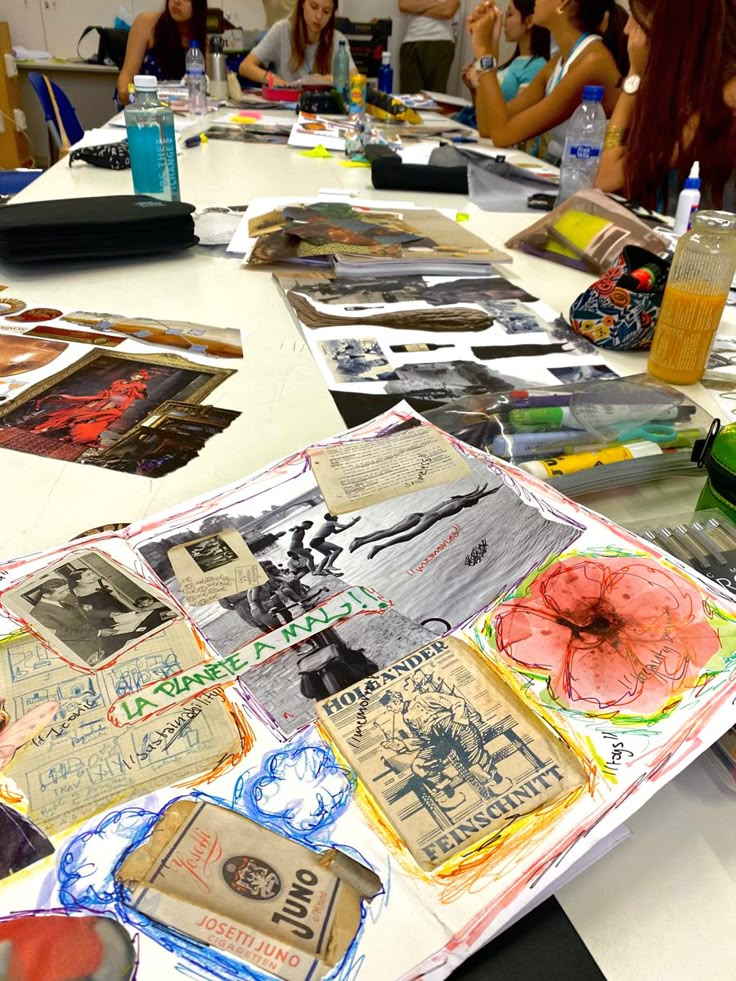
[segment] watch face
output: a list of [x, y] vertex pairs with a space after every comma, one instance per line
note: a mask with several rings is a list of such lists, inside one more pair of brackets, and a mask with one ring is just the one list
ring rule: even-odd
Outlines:
[[640, 84], [640, 76], [636, 75], [630, 75], [624, 80], [622, 88], [626, 94], [634, 94], [638, 91]]
[[479, 66], [481, 70], [489, 70], [495, 67], [495, 57], [488, 55], [480, 57], [479, 62]]

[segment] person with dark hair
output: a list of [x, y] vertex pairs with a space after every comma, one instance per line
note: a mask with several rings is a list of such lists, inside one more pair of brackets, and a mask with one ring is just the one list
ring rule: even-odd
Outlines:
[[238, 71], [241, 76], [264, 86], [282, 86], [294, 83], [306, 75], [319, 76], [326, 82], [332, 82], [332, 67], [334, 55], [340, 41], [345, 41], [350, 59], [350, 74], [357, 73], [347, 40], [343, 34], [335, 28], [337, 0], [297, 0], [289, 18], [277, 21], [240, 64]]
[[97, 628], [88, 618], [71, 592], [68, 582], [60, 577], [53, 577], [40, 583], [38, 587], [38, 598], [30, 612], [32, 618], [52, 633], [58, 641], [68, 647], [85, 662], [90, 663], [101, 651], [101, 645], [97, 637]]
[[179, 80], [185, 73], [185, 57], [191, 42], [196, 40], [204, 52], [206, 43], [207, 0], [167, 0], [162, 12], [143, 12], [136, 16], [131, 27], [127, 43], [124, 63], [119, 75], [117, 87], [119, 101], [124, 105], [128, 103], [128, 88], [137, 74], [155, 75], [159, 80]]
[[[510, 0], [503, 19], [497, 20], [493, 38], [493, 58], [499, 59], [501, 28], [507, 41], [516, 45], [511, 57], [498, 67], [498, 79], [504, 99], [508, 101], [516, 97], [521, 89], [532, 81], [550, 58], [550, 31], [534, 23], [535, 0]], [[463, 80], [475, 96], [478, 84], [478, 74], [473, 61], [463, 68]]]
[[317, 530], [309, 543], [310, 547], [321, 553], [325, 557], [317, 569], [317, 573], [330, 573], [334, 575], [344, 574], [334, 569], [334, 564], [338, 556], [343, 552], [343, 548], [327, 540], [328, 536], [344, 531], [352, 527], [360, 520], [360, 515], [344, 524], [339, 524], [337, 516], [327, 512], [324, 516], [323, 524]]
[[630, 0], [631, 15], [626, 26], [631, 67], [629, 76], [622, 82], [622, 94], [608, 127], [597, 185], [605, 191], [622, 191], [626, 196], [650, 207], [674, 213], [678, 195], [694, 161], [699, 161], [703, 188], [703, 203], [722, 207], [724, 191], [733, 174], [736, 150], [736, 8], [726, 0]]
[[581, 102], [585, 85], [604, 86], [603, 108], [609, 116], [618, 98], [619, 68], [599, 32], [608, 13], [610, 26], [611, 0], [535, 0], [534, 23], [549, 30], [559, 49], [559, 54], [545, 65], [528, 87], [508, 103], [504, 99], [498, 79], [498, 67], [493, 53], [495, 32], [502, 13], [491, 0], [483, 0], [468, 18], [468, 29], [471, 35], [479, 75], [476, 105], [480, 134], [491, 137], [497, 146], [511, 146], [545, 133], [549, 141], [547, 157], [553, 161], [561, 160], [568, 121]]

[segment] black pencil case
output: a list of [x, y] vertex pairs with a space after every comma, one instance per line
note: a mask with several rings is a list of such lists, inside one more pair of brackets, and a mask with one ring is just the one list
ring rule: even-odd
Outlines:
[[397, 154], [378, 157], [372, 161], [371, 172], [373, 186], [377, 189], [396, 189], [442, 193], [468, 194], [468, 174], [466, 165], [454, 167], [416, 164], [405, 164]]
[[197, 243], [192, 216], [194, 206], [181, 202], [169, 202], [145, 195], [117, 195], [10, 204], [0, 210], [0, 258], [8, 262], [32, 262], [71, 259], [130, 256], [188, 248]]

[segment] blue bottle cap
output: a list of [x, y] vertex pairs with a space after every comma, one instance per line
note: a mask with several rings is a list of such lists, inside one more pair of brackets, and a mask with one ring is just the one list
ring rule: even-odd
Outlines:
[[595, 85], [585, 85], [583, 92], [583, 101], [602, 102], [604, 95], [604, 87]]
[[190, 50], [193, 49], [199, 49], [200, 47], [199, 42], [196, 40], [192, 40], [190, 43]]

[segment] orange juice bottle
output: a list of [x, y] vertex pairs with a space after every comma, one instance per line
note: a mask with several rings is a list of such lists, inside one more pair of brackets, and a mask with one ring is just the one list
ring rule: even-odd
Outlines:
[[718, 329], [736, 267], [736, 215], [727, 212], [701, 211], [693, 215], [691, 231], [682, 237], [677, 245], [659, 315], [647, 367], [648, 372], [661, 380], [675, 384], [691, 384], [699, 381], [703, 375], [712, 344]]

